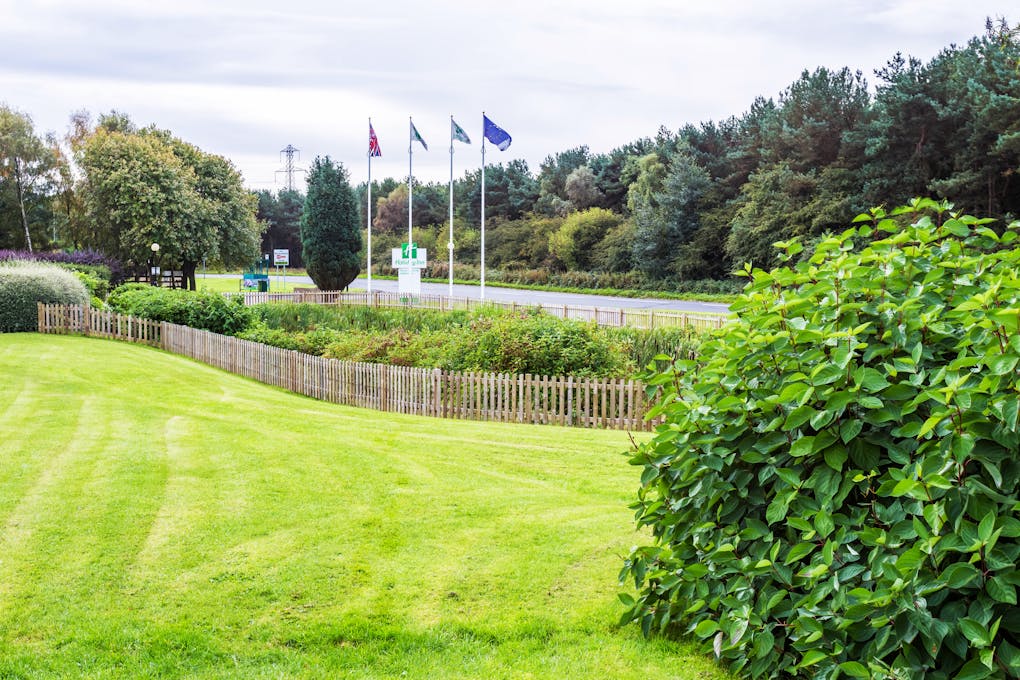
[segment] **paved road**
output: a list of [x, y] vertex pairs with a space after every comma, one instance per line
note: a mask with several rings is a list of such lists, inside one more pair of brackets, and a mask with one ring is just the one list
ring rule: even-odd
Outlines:
[[[551, 292], [498, 287], [486, 285], [484, 297], [488, 300], [550, 305], [564, 305], [606, 308], [669, 310], [676, 311], [710, 313], [725, 313], [729, 310], [727, 304], [647, 298], [635, 298]], [[453, 297], [480, 298], [480, 287], [474, 285], [454, 284]], [[422, 282], [422, 295], [449, 295], [449, 284], [430, 283]], [[394, 280], [373, 278], [372, 290], [387, 292], [398, 292], [398, 282]], [[287, 276], [288, 282], [298, 286], [313, 285], [311, 279], [306, 276]], [[352, 288], [367, 290], [368, 282], [364, 277], [360, 277], [351, 284]], [[237, 275], [213, 275], [209, 277], [226, 278], [237, 278]], [[271, 276], [271, 284], [276, 285], [277, 277]]]

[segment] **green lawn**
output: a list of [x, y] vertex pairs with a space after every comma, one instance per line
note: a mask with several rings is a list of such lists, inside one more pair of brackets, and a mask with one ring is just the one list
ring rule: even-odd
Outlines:
[[0, 678], [75, 677], [306, 678], [726, 678], [712, 662], [679, 643], [643, 640], [635, 626], [619, 627], [616, 576], [629, 545], [648, 540], [634, 533], [629, 502], [638, 476], [625, 462], [626, 433], [462, 422], [399, 416], [314, 402], [145, 347], [78, 337], [0, 333]]
[[[196, 278], [196, 285], [199, 290], [208, 290], [214, 292], [231, 292], [235, 293], [242, 292], [240, 286], [242, 279], [241, 275], [229, 278], [214, 278], [210, 277], [204, 278], [199, 274]], [[272, 274], [270, 278], [270, 292], [279, 293], [286, 293], [293, 292], [295, 285], [307, 288], [313, 284], [295, 284], [296, 277], [287, 276], [282, 278]]]

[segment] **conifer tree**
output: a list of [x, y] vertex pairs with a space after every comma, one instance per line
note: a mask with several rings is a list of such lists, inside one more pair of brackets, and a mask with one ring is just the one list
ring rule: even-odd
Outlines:
[[348, 173], [341, 163], [335, 163], [327, 156], [315, 158], [308, 176], [308, 189], [302, 215], [300, 231], [304, 261], [308, 274], [320, 290], [343, 290], [355, 279], [360, 271], [361, 232], [355, 195], [349, 181]]

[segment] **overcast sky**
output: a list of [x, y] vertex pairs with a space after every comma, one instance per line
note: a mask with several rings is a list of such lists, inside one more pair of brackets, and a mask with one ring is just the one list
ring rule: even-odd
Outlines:
[[585, 143], [594, 152], [605, 152], [658, 130], [742, 114], [756, 96], [775, 97], [806, 69], [851, 67], [868, 77], [898, 51], [927, 60], [952, 43], [962, 44], [983, 31], [985, 17], [1004, 16], [1014, 25], [1020, 18], [1015, 0], [744, 0], [520, 0], [496, 3], [473, 0], [349, 1], [173, 0], [162, 5], [135, 0], [0, 0], [0, 101], [33, 117], [38, 132], [65, 132], [70, 113], [84, 108], [94, 115], [117, 108], [140, 125], [154, 124], [203, 149], [232, 159], [251, 188], [280, 188], [281, 150], [289, 144], [301, 150], [298, 165], [307, 167], [316, 155], [329, 155], [347, 166], [355, 183], [366, 179], [367, 121], [371, 116], [384, 155], [372, 163], [373, 178], [408, 176], [408, 115], [430, 147], [414, 149], [414, 174], [418, 179], [446, 181], [449, 174], [449, 118], [451, 114], [473, 139], [471, 146], [456, 146], [455, 176], [480, 165], [481, 111], [514, 137], [505, 153], [487, 145], [487, 163], [522, 158], [536, 172], [544, 157]]

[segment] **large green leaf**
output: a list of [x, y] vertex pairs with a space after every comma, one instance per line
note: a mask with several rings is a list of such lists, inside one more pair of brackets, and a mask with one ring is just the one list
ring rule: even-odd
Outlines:
[[960, 630], [973, 646], [980, 648], [987, 647], [991, 642], [987, 628], [973, 618], [967, 617], [960, 620], [958, 625]]
[[996, 601], [1016, 606], [1017, 602], [1016, 586], [1006, 581], [1004, 577], [1000, 576], [995, 576], [986, 582], [986, 589], [989, 595]]
[[867, 668], [861, 663], [854, 661], [840, 663], [839, 668], [850, 677], [863, 678], [870, 678], [871, 674]]

